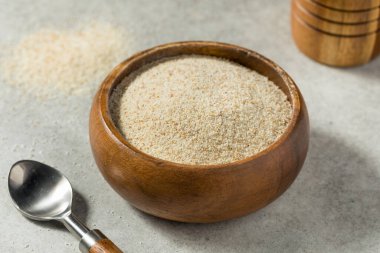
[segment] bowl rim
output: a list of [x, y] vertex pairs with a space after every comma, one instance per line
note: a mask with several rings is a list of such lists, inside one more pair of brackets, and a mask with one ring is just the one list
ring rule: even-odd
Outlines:
[[[170, 169], [187, 170], [195, 169], [200, 171], [209, 170], [219, 170], [239, 166], [250, 162], [266, 155], [274, 150], [282, 144], [289, 138], [295, 127], [300, 115], [302, 103], [301, 102], [301, 95], [298, 88], [293, 80], [282, 68], [272, 61], [256, 52], [236, 45], [226, 43], [210, 41], [182, 41], [180, 42], [173, 42], [159, 45], [135, 54], [123, 61], [111, 70], [111, 71], [102, 83], [98, 91], [98, 98], [96, 102], [100, 108], [100, 115], [108, 134], [116, 143], [132, 151], [134, 155], [146, 161], [153, 163], [165, 164], [160, 168], [170, 167]], [[179, 163], [155, 157], [144, 152], [133, 145], [124, 137], [114, 123], [109, 108], [109, 100], [113, 90], [127, 75], [124, 75], [121, 80], [118, 80], [128, 66], [135, 62], [153, 54], [175, 47], [185, 47], [193, 45], [215, 47], [226, 49], [230, 49], [242, 51], [249, 56], [257, 59], [265, 63], [276, 72], [283, 80], [291, 98], [292, 111], [291, 118], [283, 134], [275, 141], [263, 150], [244, 159], [222, 164], [189, 164]]]

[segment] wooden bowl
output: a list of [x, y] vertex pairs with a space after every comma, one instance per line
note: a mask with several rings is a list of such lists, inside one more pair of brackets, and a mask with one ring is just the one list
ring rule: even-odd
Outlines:
[[376, 20], [357, 24], [347, 24], [334, 22], [319, 18], [319, 17], [311, 13], [302, 6], [299, 2], [299, 0], [292, 0], [292, 11], [293, 15], [296, 15], [306, 23], [318, 30], [338, 36], [343, 35], [353, 35], [357, 36], [364, 35], [378, 31], [380, 27], [380, 20]]
[[359, 65], [367, 63], [374, 58], [380, 53], [380, 32], [371, 33], [361, 36], [338, 36], [333, 34], [329, 34], [314, 28], [305, 22], [296, 15], [292, 14], [291, 18], [293, 39], [300, 50], [309, 57], [321, 63], [334, 66], [343, 67], [347, 67]]
[[[204, 223], [215, 222], [242, 216], [259, 209], [265, 206], [281, 195], [291, 184], [301, 169], [307, 153], [309, 140], [309, 121], [306, 107], [302, 97], [294, 82], [284, 70], [271, 61], [255, 52], [234, 45], [212, 42], [177, 42], [163, 45], [138, 53], [115, 67], [102, 84], [94, 98], [90, 116], [90, 141], [94, 157], [101, 172], [109, 184], [122, 196], [137, 208], [152, 215], [175, 221]], [[255, 70], [270, 79], [284, 91], [292, 105], [292, 117], [288, 127], [285, 132], [278, 140], [263, 151], [244, 160], [220, 165], [189, 165], [176, 163], [159, 159], [146, 154], [131, 145], [120, 133], [112, 121], [109, 110], [109, 98], [115, 87], [128, 75], [147, 64], [169, 57], [189, 54], [206, 55], [224, 58]]]
[[[300, 4], [311, 13], [319, 17], [319, 18], [341, 23], [354, 24], [372, 21], [380, 19], [380, 8], [375, 8], [367, 10], [361, 11], [345, 11], [333, 9], [323, 6], [317, 3], [312, 0], [299, 0]], [[357, 1], [360, 2], [360, 0]]]
[[313, 0], [317, 3], [325, 7], [326, 7], [338, 10], [349, 11], [365, 11], [370, 9], [379, 8], [380, 6], [380, 0]]

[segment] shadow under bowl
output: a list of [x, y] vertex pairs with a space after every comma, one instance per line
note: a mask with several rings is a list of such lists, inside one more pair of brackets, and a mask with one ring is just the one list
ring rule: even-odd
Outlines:
[[[301, 94], [294, 82], [285, 71], [273, 62], [253, 51], [229, 44], [213, 42], [190, 41], [173, 43], [158, 46], [136, 54], [114, 68], [102, 84], [94, 98], [90, 116], [90, 141], [94, 157], [99, 168], [104, 177], [111, 186], [132, 205], [146, 213], [166, 219], [185, 222], [207, 223], [225, 220], [245, 215], [264, 207], [282, 194], [291, 184], [299, 173], [307, 154], [309, 139], [309, 121], [306, 107]], [[203, 55], [224, 58], [254, 70], [267, 77], [282, 89], [287, 96], [292, 106], [292, 115], [291, 120], [285, 132], [277, 141], [261, 152], [243, 160], [225, 164], [209, 165], [186, 165], [163, 160], [153, 157], [137, 149], [126, 140], [113, 123], [109, 110], [109, 100], [114, 88], [128, 75], [146, 65], [164, 58], [190, 54]]]

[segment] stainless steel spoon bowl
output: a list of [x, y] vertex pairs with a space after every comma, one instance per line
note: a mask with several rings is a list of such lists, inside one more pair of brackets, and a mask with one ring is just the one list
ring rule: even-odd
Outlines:
[[35, 161], [27, 160], [23, 160], [14, 164], [11, 168], [8, 179], [8, 186], [11, 197], [16, 208], [25, 216], [31, 219], [40, 221], [55, 220], [62, 222], [69, 231], [80, 240], [79, 249], [83, 252], [92, 252], [93, 249], [100, 249], [100, 252], [121, 252], [107, 237], [98, 230], [90, 230], [73, 215], [71, 209], [73, 194], [71, 184], [65, 176], [57, 170], [49, 166]]

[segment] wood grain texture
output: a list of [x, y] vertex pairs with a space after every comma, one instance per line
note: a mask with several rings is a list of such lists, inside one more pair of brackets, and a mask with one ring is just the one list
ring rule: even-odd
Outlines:
[[[97, 164], [101, 172], [109, 184], [135, 207], [147, 213], [163, 218], [177, 221], [202, 223], [215, 222], [242, 216], [259, 209], [267, 205], [282, 194], [287, 189], [297, 176], [303, 164], [307, 153], [309, 140], [309, 123], [307, 110], [302, 97], [294, 82], [285, 71], [268, 59], [252, 51], [236, 46], [222, 43], [210, 42], [179, 42], [160, 46], [138, 53], [114, 68], [99, 89], [94, 99], [90, 115], [90, 140], [93, 153]], [[185, 165], [162, 160], [148, 155], [136, 149], [120, 134], [113, 123], [109, 113], [109, 98], [112, 91], [121, 80], [132, 72], [149, 63], [168, 57], [176, 56], [194, 54], [214, 56], [228, 59], [252, 69], [266, 76], [284, 91], [293, 107], [292, 119], [285, 133], [267, 149], [253, 156], [243, 160], [231, 163], [219, 165]]]
[[123, 253], [113, 242], [108, 239], [101, 239], [103, 240], [99, 240], [95, 245], [90, 248], [89, 253]]
[[293, 11], [291, 16], [292, 30], [293, 37], [299, 49], [305, 54], [311, 58], [321, 63], [334, 66], [345, 67], [360, 65], [368, 62], [374, 58], [379, 54], [380, 32], [376, 32], [361, 36], [339, 36], [332, 34], [326, 33], [311, 26], [304, 21]]
[[372, 9], [380, 7], [380, 0], [313, 0], [317, 3], [325, 7], [326, 7], [338, 10], [349, 11], [360, 11]]
[[375, 8], [363, 11], [346, 11], [336, 10], [329, 8], [327, 8], [317, 3], [312, 0], [299, 0], [300, 4], [307, 10], [320, 18], [325, 19], [331, 21], [349, 24], [353, 24], [367, 22], [377, 20], [380, 18], [380, 8]]
[[380, 29], [380, 21], [379, 19], [372, 21], [363, 23], [355, 24], [350, 24], [338, 23], [319, 18], [319, 17], [311, 13], [307, 10], [300, 4], [299, 0], [292, 0], [292, 9], [293, 15], [296, 15], [305, 22], [314, 28], [320, 30], [324, 32], [333, 34], [338, 36], [343, 35], [353, 35], [358, 36], [376, 32]]

